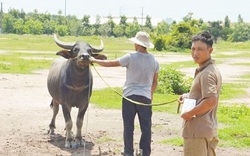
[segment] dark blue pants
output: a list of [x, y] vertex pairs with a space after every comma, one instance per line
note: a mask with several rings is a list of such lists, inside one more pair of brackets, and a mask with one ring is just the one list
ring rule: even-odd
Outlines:
[[[150, 106], [143, 106], [135, 104], [123, 98], [122, 101], [122, 113], [124, 129], [123, 138], [124, 136], [124, 151], [125, 155], [129, 155], [133, 156], [134, 150], [133, 144], [134, 124], [134, 120], [137, 113], [141, 130], [141, 136], [139, 144], [139, 148], [143, 150], [143, 156], [149, 156], [151, 152], [151, 127], [152, 107]], [[129, 99], [143, 103], [147, 104], [151, 104], [151, 100], [143, 96], [133, 95], [126, 97]]]

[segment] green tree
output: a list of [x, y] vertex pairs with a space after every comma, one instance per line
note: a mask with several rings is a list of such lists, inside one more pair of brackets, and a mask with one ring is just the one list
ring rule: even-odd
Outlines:
[[236, 23], [234, 26], [232, 33], [229, 37], [229, 40], [235, 42], [242, 42], [250, 40], [250, 24], [246, 23]]
[[208, 31], [213, 35], [215, 43], [218, 41], [219, 37], [221, 37], [222, 31], [222, 21], [211, 21], [213, 22], [209, 22], [209, 24]]
[[145, 25], [144, 26], [146, 29], [147, 27], [149, 31], [152, 32], [153, 31], [153, 27], [151, 22], [151, 18], [148, 14], [146, 17]]
[[226, 41], [226, 39], [227, 41], [229, 36], [232, 32], [231, 30], [230, 26], [231, 28], [231, 23], [229, 18], [230, 17], [226, 16], [224, 22], [224, 26], [221, 31], [221, 38]]
[[132, 23], [128, 23], [128, 27], [127, 25], [125, 32], [126, 30], [126, 36], [130, 38], [136, 35], [137, 32], [141, 30], [141, 28], [139, 24], [137, 24], [139, 23], [135, 21]]
[[169, 25], [166, 21], [162, 20], [161, 22], [157, 24], [157, 26], [154, 31], [154, 33], [156, 36], [160, 35], [164, 35], [168, 34], [170, 30], [170, 26]]
[[116, 29], [116, 33], [115, 31], [114, 29], [114, 33], [116, 34], [117, 31], [119, 33], [119, 36], [117, 33], [118, 37], [121, 36], [125, 36], [125, 31], [128, 24], [127, 23], [127, 17], [123, 15], [124, 16], [120, 16], [120, 19], [119, 26], [115, 26]]
[[25, 19], [26, 14], [25, 13], [23, 10], [20, 11], [16, 9], [10, 9], [8, 12], [8, 14], [12, 15], [12, 16], [16, 19], [20, 18]]
[[107, 25], [109, 25], [104, 27], [109, 27], [108, 32], [107, 30], [108, 34], [106, 35], [111, 36], [115, 36], [115, 35], [113, 30], [116, 24], [115, 23], [113, 20], [112, 16], [110, 15], [108, 16], [108, 20]]
[[244, 21], [240, 14], [238, 16], [238, 23], [243, 23]]
[[91, 31], [91, 35], [98, 35], [96, 36], [100, 35], [100, 32], [98, 30], [101, 24], [101, 19], [100, 15], [96, 15], [95, 22], [95, 23], [92, 27]]
[[230, 17], [226, 16], [224, 22], [224, 27], [226, 28], [230, 28], [231, 23], [229, 18]]
[[22, 19], [18, 19], [14, 24], [15, 33], [18, 34], [24, 34], [25, 33], [24, 30], [24, 20]]
[[88, 36], [92, 35], [91, 34], [91, 29], [90, 20], [90, 16], [88, 15], [84, 15], [84, 16], [81, 21], [82, 22], [82, 26], [80, 27], [78, 27], [79, 32], [80, 30], [79, 29], [82, 29], [81, 35]]
[[111, 34], [112, 29], [109, 23], [105, 22], [107, 23], [102, 24], [98, 29], [98, 32], [100, 32], [100, 35], [103, 36], [107, 37], [110, 33]]
[[56, 22], [53, 20], [46, 20], [45, 22], [44, 20], [43, 26], [44, 30], [43, 31], [44, 34], [53, 34], [55, 31], [56, 26]]
[[231, 28], [223, 27], [221, 31], [221, 38], [225, 41], [227, 41], [229, 37], [232, 32], [232, 29]]
[[16, 19], [12, 16], [14, 15], [8, 14], [4, 14], [3, 17], [2, 22], [2, 26], [3, 32], [8, 33], [6, 34], [11, 33], [15, 33], [14, 24], [16, 21]]
[[191, 12], [190, 11], [187, 15], [182, 18], [184, 22], [188, 22], [192, 20], [193, 13]]
[[166, 43], [170, 45], [166, 47], [171, 49], [168, 50], [177, 51], [183, 49], [189, 49], [191, 46], [191, 37], [199, 31], [201, 30], [198, 28], [191, 27], [190, 23], [188, 22], [181, 22], [173, 26], [172, 31], [169, 39]]
[[30, 34], [39, 35], [43, 33], [43, 25], [39, 20], [35, 20], [29, 19], [31, 20], [26, 21], [24, 27], [24, 31], [26, 34]]
[[89, 27], [84, 27], [87, 29], [83, 29], [83, 25], [81, 21], [77, 19], [78, 18], [74, 15], [75, 16], [67, 16], [67, 25], [66, 25], [69, 32], [67, 33], [70, 35], [76, 36], [83, 35], [85, 36], [90, 35], [90, 31]]
[[64, 36], [68, 35], [68, 27], [64, 25], [57, 25], [56, 28], [56, 33], [60, 35], [60, 36]]
[[[123, 26], [121, 25], [115, 25], [114, 29], [113, 30], [113, 31], [115, 35], [115, 37], [121, 37], [125, 36], [125, 31]], [[126, 27], [125, 26], [125, 28], [126, 28]]]

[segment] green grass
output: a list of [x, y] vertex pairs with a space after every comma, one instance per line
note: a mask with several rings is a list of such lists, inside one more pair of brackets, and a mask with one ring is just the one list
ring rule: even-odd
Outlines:
[[[122, 96], [118, 94], [122, 94], [122, 88], [117, 87], [115, 88], [107, 88], [98, 90], [94, 90], [92, 93], [91, 100], [90, 102], [101, 108], [110, 109], [121, 109], [122, 97]], [[158, 94], [154, 94], [154, 98], [153, 103], [156, 104], [167, 103], [171, 101], [176, 100], [176, 101], [170, 103], [165, 105], [159, 106], [155, 106], [153, 107], [153, 111], [164, 112], [176, 113], [177, 111], [177, 101], [178, 95], [168, 95]]]
[[240, 78], [249, 80], [250, 78], [250, 72], [249, 74], [245, 74], [241, 76], [240, 77]]
[[229, 52], [242, 51], [240, 52], [250, 51], [250, 41], [246, 42], [240, 42], [236, 43], [232, 42], [219, 41], [219, 43], [215, 44], [214, 45], [214, 51], [223, 52], [221, 51], [225, 52], [223, 51]]
[[116, 141], [114, 139], [106, 136], [103, 136], [97, 139], [97, 143], [104, 143], [105, 142], [106, 143], [112, 141]]
[[[222, 147], [228, 147], [245, 148], [249, 148], [250, 146], [250, 130], [249, 132], [250, 126], [249, 122], [250, 120], [250, 108], [244, 105], [240, 104], [236, 104], [232, 106], [230, 106], [220, 105], [218, 109], [218, 116], [219, 128], [218, 132], [220, 141], [219, 142], [219, 146]], [[160, 143], [165, 144], [169, 144], [175, 146], [183, 146], [183, 140], [181, 136], [175, 136], [175, 137], [168, 139], [164, 139], [160, 141]]]
[[233, 65], [248, 66], [250, 66], [250, 62], [241, 62], [232, 64]]
[[165, 139], [160, 142], [160, 143], [165, 144], [169, 144], [175, 146], [183, 146], [183, 139], [180, 135], [180, 137], [176, 137], [169, 139]]
[[221, 141], [219, 146], [230, 147], [250, 147], [250, 122], [249, 124], [250, 118], [250, 108], [246, 106], [241, 104], [242, 105], [224, 106], [220, 106], [218, 110], [218, 117], [219, 123], [223, 123], [224, 124], [223, 128], [219, 128], [219, 137]]
[[192, 68], [191, 67], [195, 69], [197, 66], [193, 61], [183, 61], [179, 62], [173, 62], [166, 64], [161, 64], [160, 68], [165, 68], [170, 67], [174, 69], [188, 68]]
[[39, 56], [43, 58], [41, 59], [26, 59], [21, 57], [27, 57], [32, 55], [27, 55], [15, 53], [11, 53], [7, 55], [1, 54], [0, 55], [0, 73], [15, 73], [30, 74], [35, 70], [44, 69], [48, 69], [51, 63], [51, 60], [47, 60], [46, 58], [48, 57], [44, 56]]
[[221, 94], [220, 96], [220, 100], [229, 100], [235, 98], [239, 98], [243, 97], [247, 95], [247, 91], [245, 90], [248, 86], [249, 88], [249, 84], [243, 83], [223, 83], [222, 86]]
[[115, 88], [109, 89], [111, 88], [106, 88], [104, 89], [99, 90], [95, 90], [92, 92], [91, 101], [89, 102], [93, 103], [97, 106], [101, 108], [110, 109], [121, 109], [121, 97], [116, 93], [114, 92], [117, 91], [118, 93], [122, 93], [122, 88]]

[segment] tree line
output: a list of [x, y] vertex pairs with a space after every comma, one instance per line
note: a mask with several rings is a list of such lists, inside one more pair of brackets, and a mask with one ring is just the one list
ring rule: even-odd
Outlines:
[[178, 22], [174, 21], [169, 23], [164, 19], [155, 26], [152, 25], [151, 18], [148, 14], [143, 25], [139, 23], [136, 17], [134, 17], [132, 22], [127, 22], [128, 18], [124, 15], [120, 16], [120, 20], [118, 24], [115, 23], [113, 18], [110, 14], [107, 21], [101, 24], [101, 16], [96, 15], [94, 24], [90, 24], [90, 15], [85, 15], [80, 19], [73, 15], [62, 16], [62, 11], [59, 10], [57, 15], [52, 15], [49, 13], [38, 13], [38, 10], [34, 10], [33, 12], [25, 13], [24, 10], [9, 9], [8, 13], [1, 13], [1, 32], [7, 34], [11, 33], [14, 34], [32, 34], [36, 35], [57, 33], [62, 36], [68, 35], [75, 36], [89, 36], [118, 37], [131, 37], [135, 35], [137, 31], [142, 30], [146, 31], [150, 34], [155, 45], [155, 49], [159, 51], [167, 50], [172, 51], [185, 51], [185, 49], [189, 49], [191, 45], [190, 38], [192, 36], [198, 32], [203, 31], [209, 31], [214, 37], [215, 42], [221, 40], [235, 42], [244, 42], [250, 40], [250, 24], [245, 22], [242, 17], [238, 14], [238, 21], [233, 23], [226, 15], [224, 21], [213, 21], [205, 22], [201, 19], [194, 19], [191, 12], [183, 17], [182, 21]]

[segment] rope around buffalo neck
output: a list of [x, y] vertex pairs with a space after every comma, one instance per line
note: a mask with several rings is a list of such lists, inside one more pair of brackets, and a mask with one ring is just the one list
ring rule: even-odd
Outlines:
[[[147, 104], [136, 101], [135, 101], [124, 96], [120, 93], [118, 92], [109, 85], [103, 78], [96, 69], [93, 64], [92, 65], [94, 69], [98, 75], [108, 87], [112, 90], [117, 94], [123, 98], [135, 104], [143, 106], [159, 106], [169, 104], [177, 101], [177, 99], [162, 103]], [[178, 107], [179, 109], [179, 106]], [[178, 110], [177, 111], [178, 113]]]

